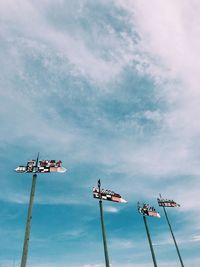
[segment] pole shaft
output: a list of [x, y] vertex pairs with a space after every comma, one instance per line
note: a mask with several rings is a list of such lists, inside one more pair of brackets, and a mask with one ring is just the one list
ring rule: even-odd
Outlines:
[[147, 221], [145, 216], [143, 216], [143, 218], [147, 234], [148, 239], [151, 252], [154, 265], [154, 267], [157, 267], [156, 259], [155, 254], [154, 252], [152, 243], [149, 230], [148, 227]]
[[184, 265], [181, 257], [177, 243], [174, 235], [172, 229], [170, 222], [168, 217], [167, 212], [164, 206], [163, 208], [167, 222], [172, 236], [176, 249], [180, 262], [182, 267], [184, 267]]
[[102, 228], [103, 241], [104, 249], [105, 261], [106, 267], [110, 267], [109, 260], [107, 245], [106, 236], [104, 221], [103, 210], [102, 200], [100, 199], [99, 203], [100, 211], [101, 224]]
[[31, 223], [32, 219], [32, 212], [34, 200], [35, 191], [36, 181], [37, 176], [35, 173], [32, 178], [32, 185], [31, 189], [29, 205], [28, 212], [26, 227], [24, 241], [23, 252], [21, 262], [21, 267], [26, 267], [27, 258], [28, 252], [28, 248], [30, 236]]

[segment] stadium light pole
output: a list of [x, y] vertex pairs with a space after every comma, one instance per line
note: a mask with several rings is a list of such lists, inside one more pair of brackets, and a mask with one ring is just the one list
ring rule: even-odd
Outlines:
[[[172, 236], [176, 249], [178, 256], [180, 261], [181, 267], [184, 267], [183, 261], [181, 255], [176, 241], [175, 236], [172, 229], [167, 213], [167, 212], [164, 206], [163, 207], [163, 208], [167, 222]], [[162, 198], [161, 195], [160, 193], [160, 198]]]
[[104, 222], [103, 207], [102, 201], [101, 190], [101, 183], [99, 178], [98, 182], [98, 186], [100, 198], [99, 202], [100, 212], [100, 217], [102, 229], [103, 242], [104, 248], [105, 261], [106, 267], [110, 267], [109, 260], [107, 245], [106, 236], [105, 226]]
[[143, 218], [144, 222], [147, 235], [149, 243], [150, 248], [153, 261], [154, 265], [154, 267], [157, 267], [156, 259], [152, 243], [149, 230], [148, 227], [147, 220], [145, 215], [143, 215]]
[[18, 173], [33, 173], [32, 180], [31, 190], [30, 195], [28, 211], [26, 226], [24, 239], [23, 250], [21, 261], [21, 267], [26, 267], [28, 252], [29, 242], [30, 238], [30, 234], [32, 218], [32, 213], [34, 201], [35, 192], [37, 176], [37, 173], [45, 173], [56, 172], [63, 173], [67, 170], [61, 166], [62, 161], [48, 160], [43, 161], [39, 162], [39, 154], [38, 152], [37, 160], [28, 161], [26, 166], [19, 166], [14, 170]]

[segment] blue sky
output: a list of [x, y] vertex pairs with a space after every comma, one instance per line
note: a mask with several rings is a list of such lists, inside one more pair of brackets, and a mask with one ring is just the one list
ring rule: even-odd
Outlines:
[[[31, 175], [20, 175], [13, 172], [14, 168], [35, 157], [38, 151], [43, 159], [61, 159], [68, 172], [64, 174], [38, 175], [28, 261], [29, 267], [100, 267], [104, 266], [104, 259], [98, 205], [98, 201], [92, 198], [92, 188], [100, 177], [104, 187], [120, 193], [129, 203], [125, 205], [108, 202], [104, 204], [108, 245], [111, 265], [117, 267], [150, 267], [152, 263], [142, 218], [137, 212], [137, 200], [144, 201], [156, 206], [156, 199], [159, 193], [180, 203], [182, 208], [168, 210], [185, 266], [200, 266], [199, 248], [200, 237], [198, 200], [200, 191], [199, 114], [199, 57], [200, 55], [199, 22], [200, 1], [172, 0], [167, 1], [151, 0], [95, 0], [61, 0], [27, 1], [0, 0], [0, 60], [1, 64], [0, 83], [1, 103], [0, 107], [1, 139], [0, 220], [0, 267], [20, 266], [31, 181]], [[180, 266], [164, 217], [159, 220], [152, 218], [148, 220], [159, 267]]]

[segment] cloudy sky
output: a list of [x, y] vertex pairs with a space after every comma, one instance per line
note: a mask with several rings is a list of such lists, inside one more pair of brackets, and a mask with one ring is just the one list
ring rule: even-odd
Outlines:
[[[200, 2], [196, 0], [72, 0], [0, 0], [0, 94], [1, 98], [0, 111], [1, 168], [0, 191], [0, 267], [20, 266], [31, 181], [31, 175], [14, 173], [13, 169], [31, 159], [36, 157], [38, 150], [43, 159], [61, 159], [68, 172], [64, 174], [38, 175], [28, 261], [29, 267], [104, 267], [104, 258], [99, 215], [98, 202], [92, 198], [92, 187], [96, 185], [97, 179], [101, 178], [103, 187], [114, 190], [128, 200], [129, 204], [104, 203], [106, 227], [110, 260], [113, 267], [151, 267], [152, 261], [142, 218], [137, 212], [137, 201], [148, 202], [157, 208], [156, 199], [159, 193], [180, 203], [182, 208], [169, 210], [169, 214], [185, 266], [200, 267], [199, 245], [200, 237], [198, 197], [200, 193], [200, 124], [198, 119], [200, 112], [200, 62]], [[159, 267], [175, 267], [180, 265], [162, 210], [159, 209], [162, 219], [148, 218], [149, 225]]]

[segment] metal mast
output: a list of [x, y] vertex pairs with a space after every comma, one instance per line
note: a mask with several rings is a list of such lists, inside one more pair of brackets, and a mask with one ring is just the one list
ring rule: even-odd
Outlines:
[[[28, 250], [30, 235], [31, 226], [32, 218], [32, 212], [34, 201], [35, 191], [37, 175], [38, 174], [34, 173], [32, 179], [32, 183], [30, 196], [28, 212], [26, 227], [24, 241], [22, 257], [21, 262], [21, 267], [26, 267], [27, 258], [28, 254]], [[39, 153], [38, 151], [38, 154], [35, 167], [37, 168], [38, 167]], [[34, 170], [37, 171], [37, 169]]]
[[[181, 267], [185, 267], [184, 266], [181, 256], [177, 243], [170, 223], [167, 213], [167, 212], [164, 206], [163, 207], [163, 208], [167, 222], [172, 236], [176, 249], [178, 256], [180, 261]], [[160, 193], [160, 197], [161, 199], [161, 195]]]
[[62, 161], [61, 160], [57, 161], [53, 160], [44, 160], [39, 162], [39, 154], [38, 152], [37, 160], [32, 160], [28, 161], [26, 166], [19, 166], [14, 170], [18, 173], [33, 173], [32, 179], [32, 183], [29, 203], [27, 220], [24, 239], [23, 250], [21, 262], [21, 267], [26, 267], [27, 258], [28, 254], [28, 249], [30, 237], [31, 224], [32, 220], [32, 212], [34, 201], [36, 183], [37, 177], [37, 173], [54, 173], [54, 172], [58, 173], [62, 173], [66, 172], [66, 169], [61, 166]]
[[102, 198], [101, 193], [101, 183], [99, 178], [98, 183], [99, 194], [100, 198], [99, 203], [100, 211], [100, 215], [102, 230], [103, 241], [104, 249], [105, 261], [106, 267], [110, 267], [109, 260], [107, 245], [106, 236], [104, 221], [103, 210]]
[[143, 215], [143, 218], [144, 222], [147, 235], [149, 243], [150, 248], [153, 261], [154, 265], [154, 267], [157, 267], [156, 259], [155, 254], [154, 252], [152, 243], [149, 230], [148, 227], [147, 220], [145, 215]]
[[28, 212], [26, 227], [24, 241], [23, 252], [21, 262], [21, 267], [26, 267], [27, 258], [28, 252], [28, 248], [30, 236], [30, 232], [32, 219], [32, 212], [34, 200], [35, 190], [37, 175], [38, 174], [33, 174], [32, 181], [32, 185], [31, 189], [29, 205]]

